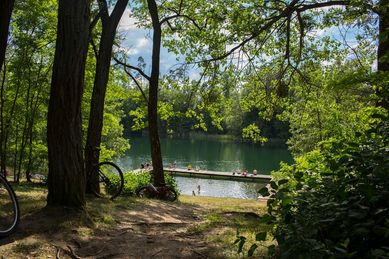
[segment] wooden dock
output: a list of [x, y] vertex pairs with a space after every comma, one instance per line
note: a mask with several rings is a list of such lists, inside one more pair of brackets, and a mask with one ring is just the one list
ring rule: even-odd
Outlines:
[[[201, 178], [214, 179], [233, 180], [237, 181], [254, 182], [262, 182], [271, 180], [271, 176], [269, 175], [258, 174], [256, 175], [250, 173], [246, 175], [229, 172], [212, 171], [206, 170], [196, 170], [192, 169], [190, 170], [182, 168], [164, 168], [164, 171], [169, 174], [174, 175], [185, 177]], [[134, 172], [145, 171], [152, 171], [152, 169], [138, 169]]]

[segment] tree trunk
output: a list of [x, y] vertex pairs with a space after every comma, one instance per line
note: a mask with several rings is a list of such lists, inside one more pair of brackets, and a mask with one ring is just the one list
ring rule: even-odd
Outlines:
[[[379, 40], [377, 57], [378, 59], [378, 71], [381, 72], [388, 73], [389, 69], [389, 0], [380, 0], [379, 17]], [[383, 85], [378, 86], [377, 95], [381, 98], [377, 104], [377, 105], [389, 110], [389, 85], [386, 83], [381, 84]]]
[[5, 60], [5, 55], [8, 38], [9, 26], [13, 8], [15, 0], [1, 0], [0, 3], [0, 72], [1, 70]]
[[2, 77], [0, 93], [0, 173], [4, 176], [6, 176], [6, 169], [5, 142], [5, 130], [4, 121], [5, 123], [4, 114], [4, 110], [5, 100], [4, 96], [5, 90], [5, 84], [6, 68], [4, 65], [4, 69], [2, 72]]
[[158, 11], [156, 3], [154, 0], [147, 0], [149, 12], [152, 20], [153, 28], [153, 40], [152, 63], [152, 69], [149, 84], [149, 96], [148, 111], [149, 135], [151, 150], [151, 154], [153, 166], [154, 185], [158, 186], [165, 184], [161, 151], [160, 142], [158, 131], [158, 96], [159, 80], [160, 58], [161, 32], [161, 27], [158, 15]]
[[[94, 83], [91, 102], [86, 144], [85, 151], [85, 163], [86, 173], [91, 172], [92, 167], [100, 161], [96, 151], [94, 151], [96, 147], [100, 147], [101, 141], [101, 136], [103, 125], [104, 103], [107, 85], [109, 77], [109, 73], [112, 51], [117, 26], [129, 1], [127, 0], [118, 0], [111, 15], [109, 17], [105, 1], [99, 0], [102, 1], [101, 6], [104, 10], [101, 12], [102, 20], [102, 30], [99, 47], [99, 51], [97, 59]], [[95, 182], [94, 189], [98, 189], [98, 181], [91, 181]], [[90, 186], [87, 186], [87, 192], [90, 192]]]
[[48, 182], [48, 196], [47, 201], [48, 205], [56, 205], [80, 208], [85, 205], [85, 185], [86, 179], [84, 169], [82, 153], [81, 110], [81, 105], [84, 82], [85, 65], [89, 39], [89, 1], [85, 0], [59, 0], [57, 35], [56, 48], [54, 60], [48, 115], [47, 134], [49, 167]]

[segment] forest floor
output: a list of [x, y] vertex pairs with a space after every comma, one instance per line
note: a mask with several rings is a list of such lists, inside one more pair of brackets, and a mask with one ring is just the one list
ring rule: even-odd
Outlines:
[[[255, 233], [262, 232], [267, 226], [261, 225], [258, 220], [265, 210], [267, 204], [263, 201], [195, 196], [181, 196], [177, 202], [167, 202], [163, 201], [121, 197], [114, 201], [104, 200], [91, 197], [87, 197], [87, 207], [82, 212], [64, 208], [47, 208], [45, 200], [47, 192], [44, 187], [28, 184], [15, 187], [20, 204], [22, 216], [17, 231], [9, 237], [0, 240], [0, 258], [192, 258], [242, 258], [243, 254], [237, 254], [238, 246], [234, 244], [238, 230], [240, 235], [246, 236], [248, 244], [243, 248], [246, 253], [251, 243], [255, 241]], [[265, 253], [265, 249], [257, 249], [256, 258]]]

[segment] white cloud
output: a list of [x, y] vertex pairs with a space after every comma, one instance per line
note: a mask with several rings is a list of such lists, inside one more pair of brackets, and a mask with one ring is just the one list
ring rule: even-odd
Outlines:
[[147, 47], [151, 48], [149, 47], [151, 47], [151, 42], [145, 37], [141, 38], [137, 40], [136, 48], [139, 49], [143, 49]]
[[[128, 7], [124, 13], [120, 22], [118, 26], [118, 33], [122, 41], [118, 50], [125, 52], [128, 56], [128, 62], [134, 65], [138, 64], [138, 57], [143, 57], [146, 63], [146, 73], [150, 73], [151, 64], [152, 48], [152, 32], [148, 29], [141, 28], [137, 27], [138, 20], [131, 15], [131, 11]], [[161, 55], [160, 64], [161, 74], [167, 73], [171, 67], [180, 62], [176, 61], [176, 55], [173, 53], [169, 53], [167, 49], [161, 46]]]
[[131, 11], [127, 8], [124, 12], [118, 26], [118, 30], [119, 32], [131, 30], [137, 28], [136, 24], [138, 20], [131, 15]]

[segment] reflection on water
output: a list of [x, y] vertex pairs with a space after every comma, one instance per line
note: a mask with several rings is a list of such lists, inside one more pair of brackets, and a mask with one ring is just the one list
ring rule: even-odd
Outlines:
[[[176, 176], [177, 183], [180, 190], [181, 194], [190, 195], [194, 192], [198, 196], [228, 197], [237, 198], [258, 198], [258, 190], [266, 184], [264, 183], [243, 182], [224, 180], [206, 179], [200, 178], [196, 178], [184, 177]], [[198, 193], [198, 186], [200, 186], [200, 193]]]
[[[265, 148], [256, 144], [242, 143], [238, 143], [214, 139], [200, 138], [183, 139], [169, 138], [161, 138], [161, 144], [164, 166], [175, 163], [177, 167], [185, 168], [189, 165], [206, 170], [233, 172], [238, 169], [251, 171], [257, 168], [258, 174], [270, 174], [271, 171], [279, 168], [280, 161], [291, 163], [292, 157], [286, 148]], [[261, 184], [253, 183], [229, 181], [225, 180], [213, 180], [181, 177], [177, 177], [178, 185], [182, 193], [191, 195], [193, 190], [197, 190], [197, 186], [201, 185], [201, 195], [225, 197], [231, 197], [252, 198], [257, 197], [257, 190], [261, 188]], [[150, 147], [148, 137], [135, 137], [130, 140], [131, 148], [123, 158], [117, 161], [125, 172], [132, 169], [139, 168], [141, 164], [150, 161]]]

